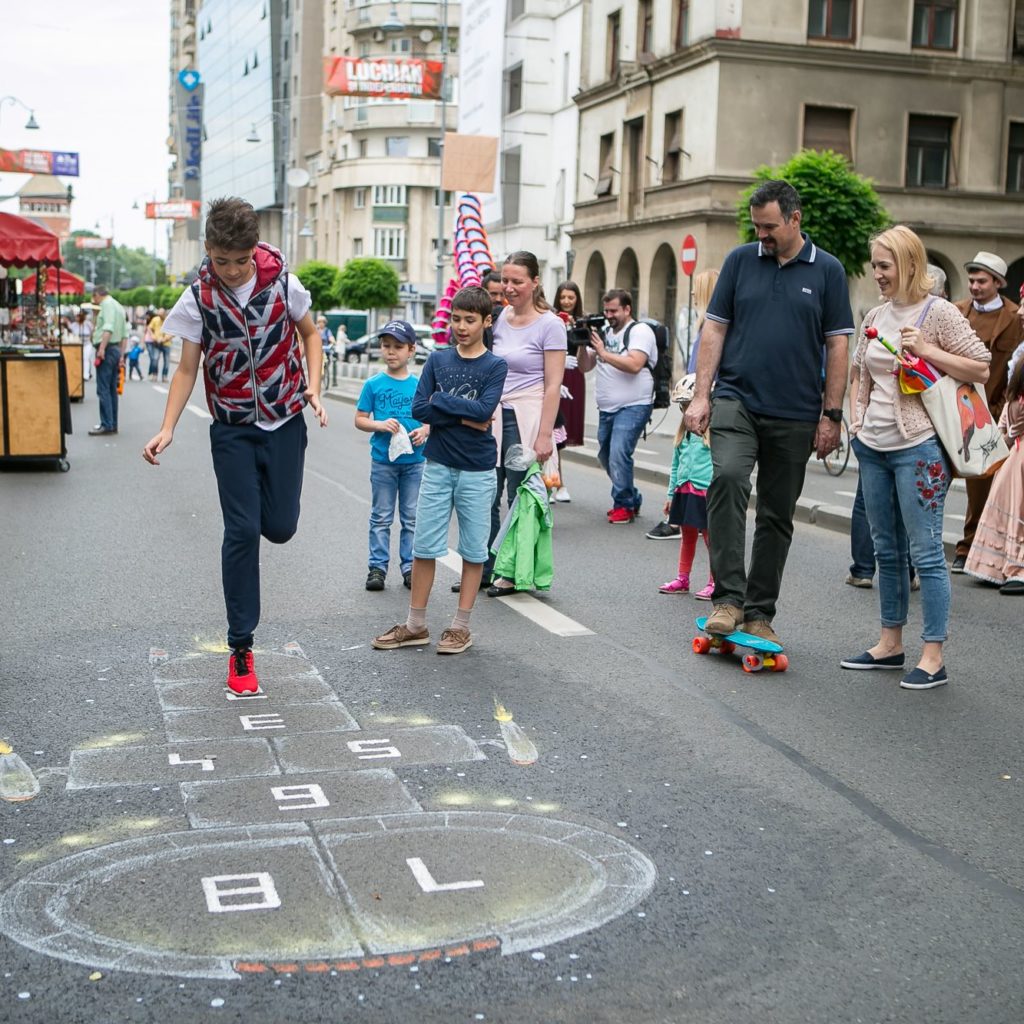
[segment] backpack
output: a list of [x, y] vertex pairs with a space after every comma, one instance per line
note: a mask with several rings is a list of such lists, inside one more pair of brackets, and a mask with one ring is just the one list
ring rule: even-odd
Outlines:
[[629, 334], [635, 323], [643, 323], [650, 327], [655, 335], [657, 359], [653, 367], [648, 360], [647, 369], [652, 373], [653, 383], [653, 410], [669, 409], [671, 403], [671, 358], [672, 354], [668, 328], [650, 317], [635, 321], [627, 327], [622, 343], [623, 350], [627, 350]]

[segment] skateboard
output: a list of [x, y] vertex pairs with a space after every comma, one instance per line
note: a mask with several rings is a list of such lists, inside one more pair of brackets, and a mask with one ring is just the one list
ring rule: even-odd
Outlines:
[[[706, 654], [714, 652], [721, 654], [731, 654], [738, 648], [745, 648], [752, 653], [742, 655], [742, 668], [749, 673], [764, 670], [783, 673], [788, 667], [788, 658], [784, 653], [781, 645], [738, 630], [724, 636], [712, 634], [695, 636], [692, 642], [693, 652], [699, 654]], [[695, 619], [697, 628], [706, 632], [707, 616]]]

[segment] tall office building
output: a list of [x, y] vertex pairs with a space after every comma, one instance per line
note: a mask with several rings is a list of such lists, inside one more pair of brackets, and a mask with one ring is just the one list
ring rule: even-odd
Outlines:
[[543, 284], [550, 299], [558, 283], [570, 275], [574, 258], [570, 236], [575, 188], [579, 113], [573, 99], [580, 86], [582, 45], [587, 4], [580, 0], [565, 0], [559, 5], [537, 0], [508, 0], [503, 54], [501, 139], [500, 143], [502, 218], [487, 228], [496, 260], [514, 249], [526, 249], [537, 255]]
[[[197, 0], [170, 0], [169, 106], [170, 114], [168, 151], [172, 158], [172, 165], [168, 172], [168, 197], [184, 200], [187, 190], [190, 198], [201, 200], [200, 183], [195, 159], [201, 159], [201, 93], [199, 93], [199, 118], [190, 116], [195, 110], [190, 111], [191, 93], [182, 83], [180, 76], [196, 69], [197, 40], [196, 15]], [[178, 220], [169, 222], [167, 273], [171, 281], [183, 281], [197, 267], [201, 254], [198, 220]]]

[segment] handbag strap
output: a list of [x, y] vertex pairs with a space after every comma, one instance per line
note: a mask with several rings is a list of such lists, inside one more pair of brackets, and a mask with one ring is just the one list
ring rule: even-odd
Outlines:
[[938, 297], [936, 296], [931, 296], [926, 303], [915, 324], [915, 327], [919, 329], [921, 328], [929, 310]]

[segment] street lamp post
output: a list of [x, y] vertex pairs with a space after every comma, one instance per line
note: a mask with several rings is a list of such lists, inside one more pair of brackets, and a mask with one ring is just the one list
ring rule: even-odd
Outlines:
[[22, 101], [18, 98], [12, 95], [8, 95], [0, 98], [0, 113], [2, 113], [2, 108], [5, 103], [17, 104], [29, 112], [29, 117], [24, 127], [29, 130], [38, 130], [40, 126], [35, 118], [33, 109], [29, 107]]
[[[153, 225], [152, 256], [151, 257], [151, 287], [155, 288], [157, 280], [157, 219], [152, 217]], [[141, 193], [134, 198], [131, 209], [136, 210], [140, 209], [139, 203], [139, 199], [145, 196], [151, 196], [151, 202], [156, 203], [156, 190], [151, 193]]]
[[446, 117], [447, 61], [449, 45], [448, 30], [448, 0], [442, 0], [441, 71], [440, 87], [441, 97], [441, 135], [439, 151], [438, 194], [438, 215], [435, 294], [435, 311], [440, 304], [443, 292], [444, 282], [445, 219], [445, 201], [444, 178], [443, 174], [446, 125]]

